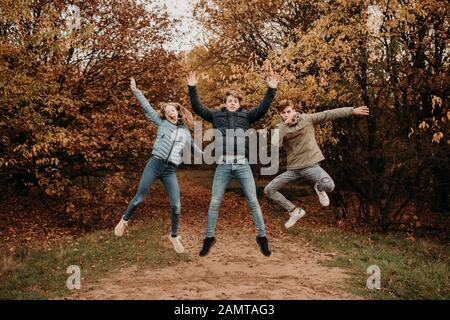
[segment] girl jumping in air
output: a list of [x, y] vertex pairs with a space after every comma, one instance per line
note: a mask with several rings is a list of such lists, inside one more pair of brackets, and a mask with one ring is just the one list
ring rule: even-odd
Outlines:
[[[180, 191], [176, 175], [177, 166], [182, 162], [183, 151], [186, 146], [190, 146], [193, 142], [189, 129], [192, 129], [193, 123], [193, 116], [188, 110], [179, 104], [171, 102], [162, 104], [161, 112], [155, 111], [139, 89], [137, 89], [134, 78], [130, 78], [130, 86], [134, 95], [144, 110], [145, 114], [157, 127], [157, 131], [156, 140], [154, 144], [151, 158], [149, 159], [141, 177], [137, 192], [129, 204], [123, 216], [115, 228], [115, 236], [122, 236], [128, 224], [130, 218], [138, 205], [142, 203], [150, 188], [157, 178], [161, 180], [168, 194], [171, 208], [171, 232], [169, 238], [176, 252], [180, 253], [184, 252], [184, 248], [181, 242], [181, 237], [177, 234], [181, 207], [180, 200]], [[193, 147], [200, 152], [202, 152], [194, 142]]]

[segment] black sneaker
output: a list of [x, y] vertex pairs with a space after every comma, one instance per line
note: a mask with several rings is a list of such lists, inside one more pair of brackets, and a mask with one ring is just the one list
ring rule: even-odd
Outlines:
[[257, 236], [256, 239], [257, 242], [260, 247], [260, 249], [263, 255], [268, 256], [272, 255], [271, 254], [271, 252], [269, 248], [268, 242], [266, 237], [261, 237]]
[[208, 254], [210, 249], [214, 244], [216, 242], [215, 237], [206, 237], [204, 240], [202, 249], [201, 250], [199, 254], [202, 257], [207, 255]]

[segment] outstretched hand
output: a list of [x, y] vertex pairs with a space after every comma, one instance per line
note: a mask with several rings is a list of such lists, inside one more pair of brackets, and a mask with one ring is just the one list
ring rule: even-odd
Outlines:
[[137, 89], [136, 84], [134, 77], [131, 77], [130, 80], [130, 87], [132, 91], [133, 89], [133, 91]]
[[362, 116], [366, 116], [370, 115], [369, 112], [369, 108], [366, 106], [361, 106], [353, 109], [353, 114], [356, 115]]
[[271, 73], [267, 78], [266, 81], [269, 87], [275, 89], [276, 89], [280, 80], [280, 76], [279, 75], [272, 72]]
[[187, 80], [189, 86], [196, 86], [197, 84], [198, 79], [196, 74], [197, 73], [192, 71], [188, 73]]

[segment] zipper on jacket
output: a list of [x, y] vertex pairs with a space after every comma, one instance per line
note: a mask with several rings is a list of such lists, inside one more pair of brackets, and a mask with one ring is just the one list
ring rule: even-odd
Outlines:
[[177, 138], [177, 135], [179, 127], [177, 125], [177, 127], [174, 140], [172, 143], [171, 147], [169, 151], [169, 153], [166, 159], [165, 164], [167, 165], [168, 162], [171, 155], [172, 150]]

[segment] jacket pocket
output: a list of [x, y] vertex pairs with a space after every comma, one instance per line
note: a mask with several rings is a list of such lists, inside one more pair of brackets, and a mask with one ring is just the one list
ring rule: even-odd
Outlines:
[[247, 115], [237, 115], [237, 124], [238, 124], [242, 126], [247, 126], [248, 124], [248, 120]]
[[156, 140], [163, 141], [165, 134], [159, 134], [161, 135], [157, 135]]
[[226, 125], [227, 123], [227, 122], [226, 118], [220, 117], [216, 119], [216, 125], [222, 127]]

